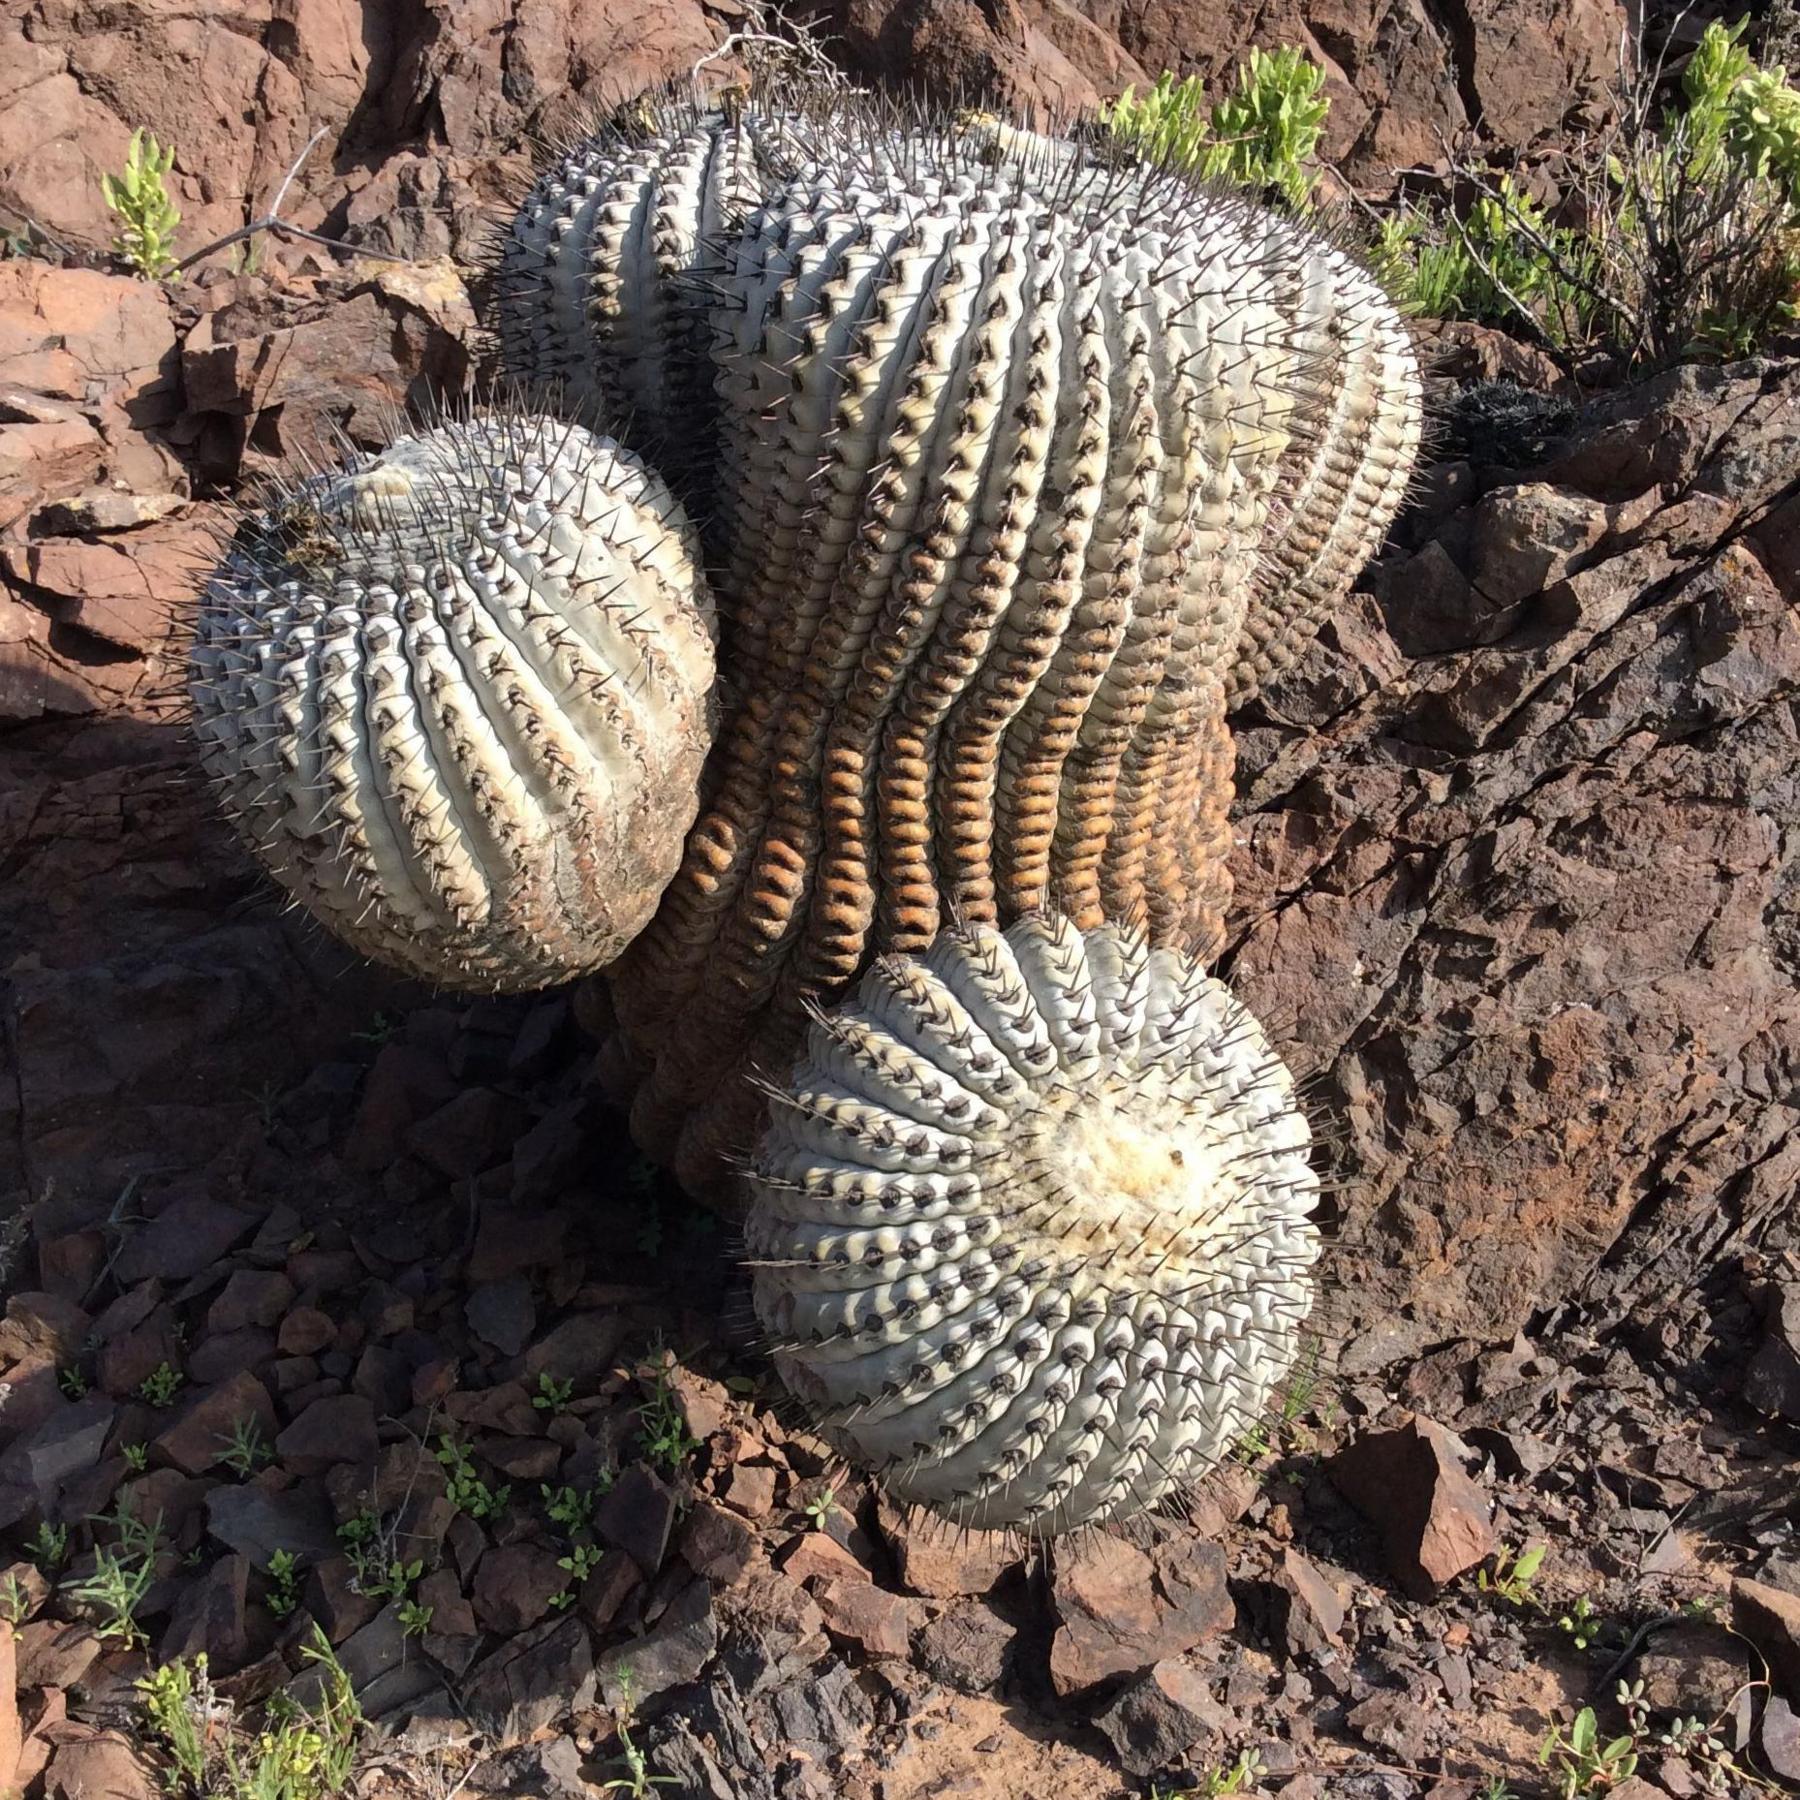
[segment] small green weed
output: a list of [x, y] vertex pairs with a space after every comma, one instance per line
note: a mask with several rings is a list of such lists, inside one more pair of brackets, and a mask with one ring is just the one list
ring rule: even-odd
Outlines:
[[595, 1490], [584, 1492], [567, 1485], [554, 1489], [545, 1483], [540, 1490], [549, 1519], [572, 1535], [591, 1530], [592, 1516], [597, 1497]]
[[833, 1512], [837, 1510], [837, 1492], [835, 1484], [828, 1484], [806, 1502], [802, 1510], [814, 1530], [824, 1531]]
[[1583, 1595], [1578, 1597], [1572, 1607], [1557, 1619], [1557, 1627], [1568, 1635], [1578, 1650], [1586, 1651], [1595, 1643], [1602, 1633], [1605, 1621], [1595, 1610], [1587, 1596]]
[[1547, 1545], [1527, 1546], [1516, 1554], [1504, 1548], [1495, 1555], [1492, 1575], [1484, 1566], [1478, 1573], [1478, 1588], [1518, 1606], [1524, 1607], [1534, 1605], [1533, 1583], [1547, 1552]]
[[264, 1439], [258, 1422], [253, 1418], [246, 1417], [236, 1420], [226, 1446], [215, 1459], [216, 1463], [227, 1468], [241, 1480], [246, 1480], [272, 1459], [273, 1451]]
[[323, 1672], [322, 1695], [316, 1709], [302, 1709], [279, 1694], [267, 1707], [264, 1728], [253, 1735], [238, 1722], [234, 1707], [213, 1689], [204, 1655], [165, 1664], [137, 1682], [151, 1736], [159, 1742], [169, 1762], [164, 1785], [181, 1800], [329, 1800], [349, 1787], [364, 1719], [347, 1675], [316, 1624], [302, 1654]]
[[148, 1445], [142, 1442], [121, 1445], [120, 1453], [128, 1468], [135, 1473], [142, 1473], [147, 1469]]
[[436, 1458], [446, 1471], [449, 1499], [454, 1508], [479, 1521], [494, 1518], [504, 1511], [510, 1499], [511, 1489], [509, 1483], [492, 1490], [479, 1479], [467, 1451], [447, 1433], [440, 1437]]
[[26, 1552], [45, 1574], [52, 1574], [63, 1566], [68, 1550], [69, 1530], [67, 1526], [53, 1526], [47, 1521], [41, 1520]]
[[271, 1553], [268, 1570], [271, 1587], [265, 1603], [271, 1615], [279, 1621], [291, 1616], [299, 1604], [299, 1580], [301, 1565], [297, 1554], [279, 1547]]
[[154, 1565], [160, 1541], [160, 1516], [149, 1524], [137, 1519], [121, 1504], [102, 1522], [114, 1526], [118, 1536], [115, 1544], [96, 1546], [94, 1571], [80, 1581], [64, 1585], [65, 1598], [88, 1612], [101, 1639], [116, 1639], [131, 1647], [144, 1640], [135, 1616], [154, 1579]]
[[185, 1377], [165, 1361], [157, 1366], [137, 1387], [137, 1395], [153, 1408], [167, 1409], [184, 1383]]
[[650, 1463], [663, 1465], [671, 1474], [678, 1473], [685, 1460], [702, 1446], [689, 1432], [672, 1393], [667, 1367], [658, 1367], [651, 1396], [636, 1409], [645, 1457]]
[[131, 135], [124, 168], [120, 175], [102, 174], [101, 185], [104, 202], [119, 220], [114, 249], [140, 278], [163, 281], [175, 273], [176, 263], [172, 252], [173, 238], [181, 216], [167, 190], [166, 181], [173, 167], [174, 149], [160, 145], [155, 136], [139, 129]]
[[573, 1396], [573, 1380], [556, 1381], [548, 1372], [541, 1372], [538, 1378], [538, 1392], [533, 1396], [532, 1404], [535, 1409], [548, 1411], [555, 1417], [565, 1412]]
[[23, 1623], [31, 1610], [32, 1601], [29, 1592], [16, 1574], [9, 1573], [0, 1584], [0, 1619], [15, 1627]]
[[89, 1381], [83, 1370], [77, 1365], [72, 1364], [59, 1369], [57, 1376], [58, 1387], [66, 1397], [72, 1400], [79, 1400], [89, 1392]]
[[422, 1606], [411, 1598], [400, 1600], [397, 1616], [403, 1635], [409, 1637], [422, 1637], [429, 1631], [434, 1609], [429, 1605]]
[[1580, 1796], [1604, 1792], [1623, 1783], [1635, 1773], [1638, 1763], [1635, 1735], [1627, 1734], [1602, 1742], [1595, 1712], [1590, 1706], [1580, 1710], [1566, 1732], [1560, 1724], [1554, 1725], [1540, 1748], [1537, 1761], [1549, 1772], [1560, 1800], [1579, 1800]]
[[619, 1722], [617, 1730], [622, 1753], [612, 1761], [613, 1766], [621, 1767], [625, 1773], [600, 1784], [600, 1791], [607, 1794], [616, 1793], [625, 1795], [627, 1800], [644, 1800], [655, 1787], [680, 1785], [677, 1777], [650, 1773], [647, 1754], [632, 1741], [628, 1717]]

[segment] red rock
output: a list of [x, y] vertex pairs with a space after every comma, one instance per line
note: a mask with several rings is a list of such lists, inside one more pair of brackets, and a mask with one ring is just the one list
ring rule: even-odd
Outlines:
[[13, 1791], [23, 1748], [23, 1739], [17, 1697], [17, 1662], [14, 1628], [9, 1622], [0, 1621], [0, 1792]]
[[824, 1532], [811, 1531], [799, 1534], [778, 1557], [777, 1564], [790, 1579], [805, 1584], [816, 1579], [867, 1580], [871, 1574], [848, 1549]]
[[835, 1636], [853, 1641], [869, 1656], [905, 1656], [909, 1647], [909, 1617], [907, 1600], [867, 1581], [826, 1578], [817, 1582], [813, 1590], [827, 1629]]
[[587, 1312], [574, 1314], [551, 1329], [525, 1352], [525, 1375], [533, 1382], [546, 1373], [554, 1380], [572, 1382], [577, 1393], [590, 1392], [610, 1369], [629, 1328], [626, 1320], [619, 1313]]
[[1060, 1622], [1051, 1649], [1051, 1676], [1058, 1693], [1067, 1696], [1114, 1675], [1141, 1669], [1183, 1652], [1235, 1623], [1235, 1608], [1226, 1585], [1224, 1554], [1215, 1545], [1196, 1543], [1159, 1545], [1153, 1556], [1118, 1538], [1096, 1537], [1059, 1556], [1052, 1577], [1052, 1599]]
[[1003, 1574], [1021, 1559], [1020, 1547], [1003, 1533], [958, 1528], [918, 1508], [904, 1513], [883, 1498], [878, 1511], [879, 1528], [894, 1552], [901, 1583], [914, 1593], [939, 1597], [982, 1594], [990, 1590]]
[[368, 1400], [356, 1395], [339, 1395], [315, 1400], [276, 1438], [276, 1452], [284, 1464], [296, 1474], [317, 1474], [340, 1462], [359, 1468], [373, 1465], [380, 1450], [374, 1411]]
[[417, 1599], [419, 1605], [431, 1608], [432, 1630], [435, 1634], [454, 1637], [473, 1637], [478, 1631], [475, 1613], [452, 1572], [441, 1568], [426, 1577], [418, 1584]]
[[249, 1645], [245, 1617], [249, 1565], [241, 1555], [220, 1558], [199, 1580], [186, 1584], [180, 1591], [168, 1626], [159, 1643], [157, 1652], [162, 1662], [205, 1654], [211, 1674], [230, 1674], [247, 1662]]
[[679, 1553], [696, 1574], [719, 1585], [730, 1585], [741, 1579], [756, 1548], [755, 1534], [737, 1517], [714, 1504], [702, 1500], [694, 1505], [681, 1532]]
[[18, 1689], [43, 1687], [68, 1688], [81, 1680], [98, 1656], [102, 1645], [95, 1632], [86, 1625], [41, 1618], [26, 1624], [16, 1632], [14, 1649]]
[[153, 1800], [157, 1800], [159, 1787], [128, 1742], [109, 1733], [97, 1733], [60, 1744], [52, 1755], [45, 1778], [45, 1800]]
[[293, 1283], [281, 1272], [239, 1268], [232, 1272], [225, 1285], [208, 1309], [206, 1327], [209, 1334], [226, 1334], [250, 1327], [273, 1328], [294, 1301]]
[[645, 1468], [626, 1468], [595, 1510], [594, 1525], [598, 1537], [629, 1553], [647, 1579], [655, 1576], [665, 1555], [675, 1516], [675, 1497], [664, 1483]]
[[264, 1447], [272, 1445], [276, 1434], [275, 1410], [265, 1385], [249, 1372], [241, 1372], [218, 1386], [195, 1395], [153, 1440], [152, 1449], [159, 1459], [190, 1475], [199, 1475], [213, 1468], [232, 1444], [237, 1428], [252, 1428]]
[[1800, 1596], [1756, 1581], [1740, 1578], [1733, 1580], [1731, 1591], [1735, 1627], [1757, 1647], [1768, 1663], [1773, 1682], [1791, 1703], [1800, 1704]]
[[116, 1277], [127, 1284], [150, 1276], [166, 1281], [183, 1281], [216, 1265], [229, 1251], [253, 1233], [262, 1220], [262, 1213], [225, 1204], [200, 1191], [191, 1189], [170, 1200], [147, 1225], [127, 1237], [113, 1270]]
[[1314, 1564], [1295, 1550], [1286, 1549], [1275, 1581], [1282, 1598], [1282, 1626], [1289, 1654], [1318, 1656], [1336, 1646], [1345, 1621], [1345, 1608], [1339, 1596]]
[[726, 1504], [750, 1519], [763, 1519], [774, 1509], [777, 1473], [773, 1468], [758, 1464], [737, 1464], [732, 1467], [726, 1483], [724, 1497]]
[[634, 1560], [619, 1549], [607, 1549], [595, 1570], [582, 1584], [579, 1601], [580, 1616], [590, 1630], [600, 1633], [607, 1631], [625, 1603], [643, 1585], [643, 1578]]
[[115, 646], [142, 654], [156, 648], [168, 634], [177, 608], [200, 574], [217, 559], [217, 539], [204, 523], [171, 520], [118, 539], [44, 538], [20, 545], [0, 546], [0, 564], [20, 587], [36, 590], [53, 617], [62, 624], [77, 626]]
[[552, 1599], [571, 1584], [571, 1574], [558, 1566], [557, 1556], [547, 1548], [529, 1542], [489, 1549], [477, 1566], [471, 1599], [475, 1616], [484, 1629], [510, 1635], [529, 1629], [549, 1614]]
[[288, 1357], [309, 1357], [333, 1345], [337, 1336], [337, 1326], [327, 1314], [313, 1307], [297, 1307], [282, 1319], [277, 1335], [277, 1347]]
[[1380, 1530], [1386, 1562], [1405, 1592], [1417, 1599], [1429, 1599], [1443, 1585], [1476, 1566], [1497, 1548], [1487, 1501], [1463, 1470], [1450, 1434], [1429, 1419], [1412, 1414], [1395, 1428], [1364, 1434], [1328, 1464], [1333, 1484]]

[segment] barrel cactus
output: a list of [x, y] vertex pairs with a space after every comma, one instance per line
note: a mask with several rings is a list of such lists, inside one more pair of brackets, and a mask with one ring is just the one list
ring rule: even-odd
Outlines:
[[711, 732], [713, 614], [689, 524], [661, 478], [615, 444], [551, 419], [488, 415], [409, 436], [342, 472], [305, 478], [247, 517], [202, 597], [188, 676], [203, 759], [242, 835], [273, 877], [345, 941], [368, 956], [452, 987], [526, 990], [605, 967], [649, 919], [680, 857]]
[[1318, 1249], [1309, 1132], [1286, 1069], [1255, 1020], [1193, 958], [1107, 924], [1083, 934], [1066, 920], [1029, 916], [1007, 930], [951, 927], [920, 957], [880, 961], [851, 1000], [814, 1022], [798, 1072], [777, 1092], [773, 1122], [754, 1161], [746, 1239], [757, 1310], [782, 1377], [830, 1442], [904, 1501], [922, 1502], [962, 1522], [1046, 1534], [1127, 1516], [1192, 1483], [1257, 1422], [1300, 1351]]

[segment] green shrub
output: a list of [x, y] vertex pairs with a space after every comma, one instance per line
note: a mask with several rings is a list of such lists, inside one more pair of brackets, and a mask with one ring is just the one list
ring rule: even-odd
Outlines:
[[172, 251], [173, 237], [181, 216], [167, 191], [166, 179], [172, 169], [174, 149], [160, 145], [154, 136], [140, 129], [133, 132], [122, 175], [101, 175], [102, 194], [106, 204], [120, 219], [115, 242], [116, 251], [142, 279], [166, 280], [177, 268]]
[[1238, 71], [1233, 89], [1209, 110], [1198, 76], [1179, 81], [1166, 72], [1141, 100], [1130, 87], [1101, 114], [1112, 135], [1148, 159], [1237, 185], [1264, 190], [1295, 211], [1307, 207], [1319, 174], [1315, 159], [1329, 109], [1322, 69], [1294, 47], [1285, 47], [1271, 54], [1255, 48]]
[[1795, 319], [1800, 293], [1800, 97], [1780, 67], [1759, 68], [1742, 44], [1742, 26], [1708, 25], [1682, 73], [1679, 104], [1665, 109], [1658, 101], [1660, 70], [1642, 70], [1620, 95], [1619, 120], [1607, 133], [1579, 141], [1549, 165], [1564, 204], [1557, 218], [1512, 179], [1471, 165], [1457, 171], [1477, 196], [1462, 212], [1411, 204], [1381, 224], [1374, 255], [1403, 306], [1428, 317], [1480, 319], [1531, 336], [1571, 369], [1598, 360], [1617, 374], [1641, 373], [1685, 359], [1749, 355]]

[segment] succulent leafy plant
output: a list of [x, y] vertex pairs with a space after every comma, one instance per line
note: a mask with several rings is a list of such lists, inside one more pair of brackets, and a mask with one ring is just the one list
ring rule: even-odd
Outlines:
[[203, 761], [249, 846], [279, 883], [362, 953], [452, 987], [530, 989], [605, 966], [649, 918], [680, 854], [710, 733], [712, 610], [687, 519], [661, 479], [629, 453], [573, 424], [494, 415], [440, 425], [336, 474], [310, 477], [282, 490], [268, 509], [248, 516], [203, 594], [188, 673]]
[[1192, 1481], [1254, 1424], [1300, 1352], [1318, 1243], [1309, 1132], [1286, 1069], [1255, 1020], [1195, 959], [1108, 924], [1082, 934], [1067, 919], [1030, 916], [1007, 930], [952, 926], [921, 957], [881, 961], [853, 999], [815, 1020], [799, 1070], [776, 1094], [774, 1123], [755, 1158], [746, 1239], [757, 1309], [783, 1378], [841, 1453], [880, 1473], [897, 1498], [926, 1503], [966, 1523], [1047, 1533], [1130, 1515]]

